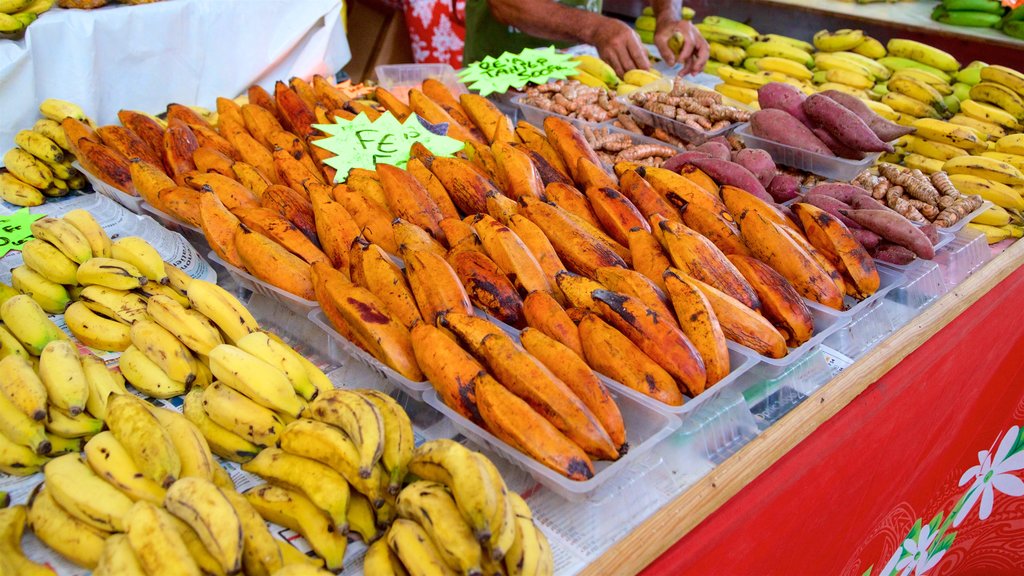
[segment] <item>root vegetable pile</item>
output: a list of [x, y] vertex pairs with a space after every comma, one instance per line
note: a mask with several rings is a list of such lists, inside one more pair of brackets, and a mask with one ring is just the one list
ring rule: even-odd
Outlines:
[[528, 88], [521, 102], [550, 112], [595, 123], [604, 122], [615, 118], [626, 111], [625, 106], [616, 100], [613, 94], [603, 88], [587, 86], [575, 80], [567, 81], [561, 80]]
[[871, 195], [912, 222], [922, 224], [933, 223], [936, 227], [945, 228], [952, 226], [982, 205], [983, 200], [980, 196], [961, 194], [952, 183], [946, 173], [941, 171], [926, 175], [919, 170], [906, 168], [887, 163], [883, 163], [878, 166], [878, 176], [866, 170], [856, 178], [853, 183], [868, 191]]
[[621, 161], [633, 162], [646, 165], [660, 167], [669, 158], [675, 155], [678, 151], [668, 146], [653, 144], [635, 144], [628, 134], [618, 133], [612, 133], [608, 128], [596, 128], [584, 127], [583, 131], [587, 141], [602, 161], [608, 164], [614, 164]]
[[749, 111], [724, 104], [720, 94], [698, 87], [687, 85], [677, 78], [669, 92], [649, 91], [632, 93], [629, 97], [630, 102], [651, 112], [674, 119], [697, 130], [704, 131], [715, 131], [733, 124], [749, 120], [751, 114]]

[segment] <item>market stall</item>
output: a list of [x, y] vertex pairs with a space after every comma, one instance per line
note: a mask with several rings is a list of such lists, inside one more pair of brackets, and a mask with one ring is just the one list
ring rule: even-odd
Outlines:
[[[588, 49], [531, 49], [453, 68], [404, 65], [378, 69], [378, 84], [335, 82], [319, 41], [340, 35], [323, 10], [297, 38], [316, 38], [291, 65], [253, 58], [251, 78], [208, 89], [198, 76], [194, 98], [158, 90], [156, 105], [99, 93], [100, 103], [39, 98], [25, 108], [0, 183], [0, 416], [0, 569], [28, 573], [43, 562], [59, 574], [158, 572], [164, 563], [189, 572], [390, 574], [399, 570], [499, 574], [738, 573], [1012, 573], [1020, 563], [1021, 434], [1019, 305], [1024, 247], [1024, 74], [902, 39], [883, 43], [857, 29], [798, 38], [714, 16], [700, 22], [716, 62], [693, 81], [672, 78], [671, 69], [615, 71]], [[101, 25], [103, 12], [131, 17], [145, 6], [108, 8], [82, 16]]]

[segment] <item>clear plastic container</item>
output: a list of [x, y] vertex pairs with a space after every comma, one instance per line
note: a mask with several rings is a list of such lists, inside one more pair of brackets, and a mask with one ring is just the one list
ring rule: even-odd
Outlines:
[[[711, 131], [696, 129], [671, 117], [648, 110], [633, 103], [632, 95], [646, 92], [657, 91], [665, 92], [666, 87], [671, 89], [671, 85], [667, 85], [663, 82], [657, 81], [626, 96], [620, 96], [618, 100], [626, 105], [632, 118], [639, 124], [662, 130], [688, 143], [698, 145], [714, 137], [727, 135], [737, 128], [741, 123], [737, 122], [723, 128]], [[750, 107], [731, 99], [723, 97], [723, 103], [727, 105], [749, 111]], [[700, 88], [709, 92], [714, 92], [704, 86], [689, 82], [684, 82], [685, 85]]]
[[675, 417], [612, 389], [610, 393], [620, 409], [627, 433], [629, 448], [627, 453], [614, 462], [594, 460], [594, 477], [585, 481], [570, 480], [509, 445], [474, 423], [466, 419], [443, 403], [434, 390], [430, 388], [424, 396], [424, 401], [450, 419], [461, 433], [474, 442], [487, 446], [523, 468], [538, 482], [569, 501], [581, 501], [621, 472], [631, 470], [634, 463], [680, 426], [680, 421]]
[[96, 191], [105, 196], [110, 198], [131, 211], [137, 214], [141, 214], [143, 201], [141, 197], [128, 194], [108, 184], [89, 172], [77, 160], [72, 163], [72, 166], [82, 173]]
[[375, 73], [379, 85], [393, 94], [406, 104], [408, 100], [408, 88], [419, 88], [423, 81], [430, 78], [438, 79], [456, 95], [469, 92], [465, 85], [460, 81], [455, 70], [449, 64], [395, 64], [391, 65], [383, 65], [375, 67]]
[[762, 364], [747, 372], [734, 386], [742, 390], [743, 397], [759, 428], [764, 429], [774, 423], [826, 383], [832, 379], [833, 374], [821, 346], [811, 353], [806, 355], [798, 362], [783, 368]]
[[939, 228], [939, 231], [943, 233], [950, 233], [954, 234], [958, 232], [966, 226], [966, 224], [994, 205], [991, 201], [985, 200], [979, 208], [965, 216], [949, 227], [943, 228]]
[[892, 290], [902, 285], [906, 279], [902, 272], [882, 267], [876, 266], [879, 276], [880, 282], [878, 290], [866, 299], [859, 300], [847, 295], [844, 299], [844, 310], [840, 311], [810, 300], [805, 299], [805, 303], [810, 307], [843, 317], [856, 318], [877, 307], [881, 300]]
[[310, 310], [319, 309], [319, 304], [314, 300], [307, 300], [272, 285], [226, 262], [211, 250], [207, 255], [210, 260], [225, 268], [228, 272], [240, 286], [256, 294], [264, 295], [277, 301], [295, 313], [306, 316]]
[[425, 392], [433, 388], [429, 381], [415, 382], [403, 376], [381, 362], [365, 351], [360, 348], [336, 331], [330, 321], [319, 308], [309, 312], [308, 318], [328, 334], [332, 350], [332, 358], [335, 348], [366, 365], [396, 385], [412, 397], [419, 401], [423, 400]]
[[673, 435], [670, 441], [681, 449], [701, 456], [714, 464], [720, 464], [758, 435], [760, 431], [757, 423], [742, 395], [734, 390], [716, 395], [684, 418], [677, 433]]
[[511, 102], [520, 112], [521, 118], [532, 125], [540, 127], [543, 126], [544, 119], [550, 116], [554, 116], [563, 119], [581, 130], [584, 126], [597, 127], [605, 124], [586, 121], [581, 119], [555, 113], [523, 102], [525, 98], [525, 94], [519, 94], [512, 98]]
[[857, 161], [834, 157], [830, 157], [761, 138], [752, 134], [749, 123], [745, 123], [735, 128], [735, 134], [739, 135], [747, 147], [768, 151], [776, 163], [788, 166], [816, 174], [837, 181], [849, 182], [861, 172], [875, 163], [881, 153], [871, 153], [861, 160]]
[[[890, 292], [886, 297], [887, 308], [892, 316], [894, 327], [898, 329], [907, 323], [933, 302], [949, 291], [942, 273], [938, 265], [931, 261], [917, 260], [909, 265], [902, 267], [905, 278], [904, 284]], [[883, 263], [879, 266], [890, 266]]]
[[862, 311], [852, 318], [849, 324], [842, 327], [824, 341], [824, 345], [837, 351], [852, 359], [856, 360], [865, 353], [891, 334], [897, 328], [896, 321], [897, 315], [893, 309], [896, 304], [883, 298], [874, 302], [872, 306]]
[[822, 308], [809, 307], [813, 320], [814, 332], [809, 340], [796, 348], [789, 348], [789, 353], [781, 358], [771, 358], [762, 355], [743, 345], [730, 341], [727, 344], [730, 349], [740, 350], [747, 354], [751, 355], [762, 363], [778, 367], [785, 367], [793, 364], [801, 359], [829, 336], [849, 322], [850, 318], [831, 313]]
[[965, 280], [969, 275], [989, 261], [992, 257], [992, 253], [988, 246], [987, 240], [984, 234], [973, 229], [965, 228], [957, 233], [954, 239], [940, 251], [937, 251], [934, 261], [939, 267], [942, 272], [947, 288], [951, 289]]

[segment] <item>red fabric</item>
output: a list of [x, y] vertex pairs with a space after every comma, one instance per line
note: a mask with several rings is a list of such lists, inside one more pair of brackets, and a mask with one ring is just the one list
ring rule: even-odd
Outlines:
[[461, 67], [465, 35], [465, 0], [406, 0], [405, 5], [405, 18], [410, 37], [414, 58], [417, 63], [446, 63], [457, 69]]
[[[1024, 271], [1021, 267], [812, 434], [654, 562], [642, 574], [801, 575], [860, 575], [873, 566], [872, 576], [878, 575], [920, 517], [926, 525], [940, 510], [948, 514], [970, 485], [958, 486], [965, 471], [979, 463], [979, 450], [995, 451], [994, 443], [1012, 426], [1024, 424]], [[991, 517], [980, 522], [978, 504], [958, 527], [951, 547], [927, 573], [932, 576], [949, 574], [997, 576], [1024, 573], [1024, 498], [995, 493]]]

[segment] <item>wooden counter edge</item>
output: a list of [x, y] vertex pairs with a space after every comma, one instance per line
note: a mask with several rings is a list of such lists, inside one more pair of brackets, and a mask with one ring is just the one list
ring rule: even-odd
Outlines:
[[629, 574], [638, 573], [825, 422], [852, 401], [859, 394], [978, 300], [1024, 262], [1024, 241], [1017, 241], [902, 328], [894, 333], [702, 479], [655, 513], [581, 572], [586, 575]]

